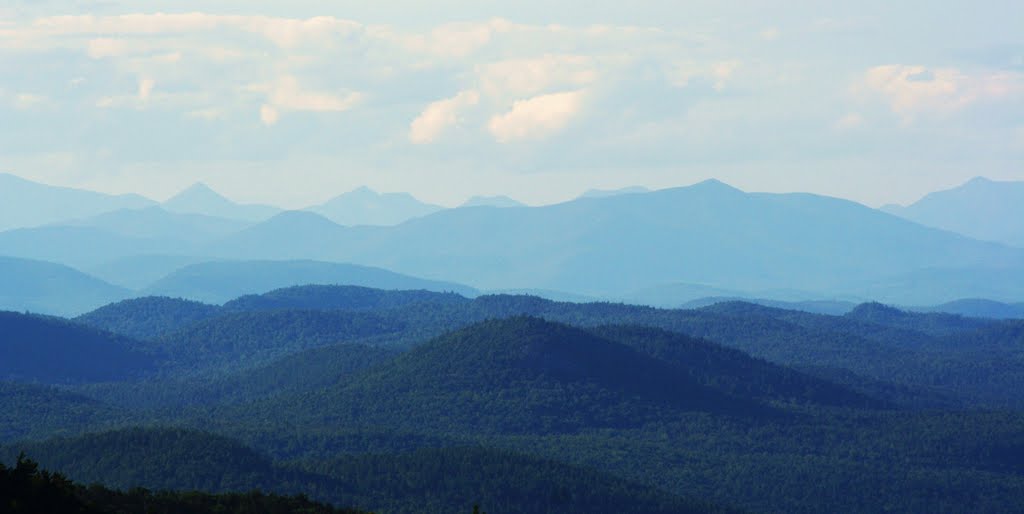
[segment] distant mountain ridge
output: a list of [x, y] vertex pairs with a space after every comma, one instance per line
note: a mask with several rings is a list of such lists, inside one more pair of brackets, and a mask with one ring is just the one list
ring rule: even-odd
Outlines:
[[980, 240], [993, 241], [1024, 248], [1024, 181], [995, 181], [982, 177], [977, 177], [955, 188], [931, 193], [909, 206], [889, 205], [882, 207], [883, 211], [929, 226], [952, 231]]
[[[968, 239], [919, 225], [846, 200], [807, 194], [746, 193], [715, 180], [693, 186], [602, 198], [586, 198], [555, 205], [515, 209], [448, 209], [392, 227], [340, 227], [324, 219], [279, 217], [254, 226], [209, 248], [209, 252], [224, 258], [260, 255], [276, 259], [306, 258], [380, 266], [412, 275], [461, 282], [485, 289], [545, 289], [601, 297], [620, 297], [624, 293], [671, 283], [705, 284], [721, 291], [797, 289], [819, 296], [851, 296], [904, 304], [929, 304], [978, 295], [1005, 301], [1024, 296], [1024, 251]], [[926, 272], [927, 280], [916, 278]]]
[[55, 223], [67, 220], [91, 216], [118, 209], [137, 209], [155, 205], [154, 201], [139, 195], [111, 195], [85, 190], [47, 185], [27, 180], [15, 175], [0, 173], [0, 231], [16, 228], [32, 227]]

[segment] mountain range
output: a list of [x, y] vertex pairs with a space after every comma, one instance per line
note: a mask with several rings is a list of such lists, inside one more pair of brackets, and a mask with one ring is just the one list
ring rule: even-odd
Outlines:
[[[706, 297], [759, 298], [778, 301], [880, 301], [905, 305], [932, 305], [975, 297], [1012, 304], [1024, 297], [1024, 250], [928, 227], [845, 200], [807, 194], [748, 193], [714, 180], [692, 186], [654, 191], [636, 190], [593, 192], [573, 201], [539, 207], [439, 209], [402, 194], [379, 194], [363, 187], [317, 208], [335, 219], [310, 211], [281, 211], [273, 207], [237, 205], [199, 183], [164, 204], [121, 208], [48, 225], [0, 232], [0, 255], [63, 264], [89, 272], [116, 286], [157, 294], [160, 290], [147, 288], [186, 265], [218, 260], [310, 260], [378, 267], [434, 281], [463, 284], [482, 290], [548, 291], [551, 298], [602, 298], [673, 307]], [[1011, 191], [1012, 184], [975, 180], [967, 186]], [[234, 289], [215, 296], [197, 296], [193, 299], [224, 301], [247, 291]], [[389, 221], [371, 216], [373, 212], [397, 216]], [[302, 284], [287, 280], [272, 283], [276, 287]], [[61, 190], [54, 194], [86, 193]]]
[[1009, 245], [1024, 248], [1024, 181], [994, 181], [981, 177], [977, 177], [955, 188], [931, 193], [909, 206], [891, 205], [883, 206], [882, 210], [925, 225], [960, 233], [979, 240], [1000, 242]]
[[90, 191], [46, 185], [26, 180], [11, 174], [0, 173], [0, 230], [39, 226], [78, 218], [87, 217], [119, 209], [135, 209], [155, 205], [153, 201], [137, 195], [109, 195]]
[[224, 258], [258, 255], [278, 259], [308, 258], [375, 265], [418, 276], [466, 283], [482, 289], [538, 288], [611, 298], [668, 283], [697, 283], [724, 290], [799, 289], [819, 295], [860, 295], [894, 303], [925, 304], [977, 296], [1010, 301], [1024, 296], [1024, 251], [930, 229], [849, 201], [812, 195], [747, 193], [713, 180], [694, 186], [603, 198], [585, 198], [556, 205], [524, 209], [456, 209], [443, 211], [391, 227], [341, 227], [309, 214], [285, 213], [213, 244], [207, 251]]

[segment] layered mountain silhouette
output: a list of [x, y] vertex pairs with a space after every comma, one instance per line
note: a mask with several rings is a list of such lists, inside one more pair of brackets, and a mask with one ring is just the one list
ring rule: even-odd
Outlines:
[[[853, 202], [807, 194], [774, 194], [746, 193], [714, 180], [688, 187], [602, 198], [587, 198], [556, 205], [526, 209], [452, 209], [390, 227], [343, 228], [324, 219], [282, 215], [222, 241], [210, 251], [225, 258], [266, 254], [273, 258], [313, 258], [379, 266], [419, 276], [463, 282], [483, 289], [536, 288], [612, 297], [669, 283], [697, 283], [724, 290], [800, 289], [811, 293], [873, 293], [865, 296], [898, 303], [934, 303], [972, 296], [1014, 298], [1024, 294], [1024, 251], [981, 242], [912, 223]], [[926, 272], [927, 282], [907, 284]], [[927, 294], [915, 295], [916, 289], [925, 289]]]
[[981, 177], [977, 177], [958, 187], [929, 194], [909, 206], [887, 205], [882, 210], [928, 226], [949, 230], [981, 240], [998, 242], [1024, 248], [1024, 181], [994, 181]]
[[[914, 223], [853, 202], [815, 195], [747, 193], [713, 180], [687, 187], [586, 198], [544, 207], [447, 209], [391, 226], [344, 226], [312, 211], [286, 211], [254, 224], [231, 220], [243, 216], [206, 208], [205, 217], [169, 212], [170, 205], [137, 213], [113, 213], [94, 218], [85, 225], [62, 225], [0, 232], [0, 255], [54, 261], [89, 270], [102, 270], [106, 280], [136, 288], [173, 269], [167, 258], [185, 262], [204, 260], [310, 260], [359, 264], [438, 281], [462, 283], [485, 290], [556, 291], [576, 296], [616, 299], [671, 306], [707, 296], [748, 297], [795, 301], [829, 298], [873, 299], [904, 305], [932, 305], [964, 298], [983, 298], [1014, 303], [1024, 296], [1024, 250], [980, 241]], [[267, 289], [236, 289], [217, 296], [186, 296], [193, 299], [222, 302], [239, 295], [305, 283], [280, 279]], [[117, 264], [128, 261], [140, 267], [124, 266], [124, 279], [118, 278]], [[191, 188], [197, 198], [210, 197], [205, 187]], [[351, 195], [389, 196], [358, 190]], [[148, 288], [146, 294], [177, 294]], [[319, 278], [308, 283], [336, 283]]]
[[53, 186], [33, 182], [10, 174], [0, 173], [0, 230], [38, 226], [73, 219], [86, 217], [118, 209], [135, 209], [155, 205], [153, 201], [138, 195], [112, 195], [70, 188]]
[[410, 219], [420, 217], [443, 209], [443, 207], [422, 202], [407, 193], [379, 193], [367, 187], [361, 187], [338, 196], [322, 204], [310, 207], [305, 210], [319, 214], [338, 224], [347, 226], [368, 225], [395, 225]]

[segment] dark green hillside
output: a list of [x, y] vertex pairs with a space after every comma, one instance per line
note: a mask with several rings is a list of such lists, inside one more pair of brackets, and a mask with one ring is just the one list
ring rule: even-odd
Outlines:
[[105, 306], [75, 318], [76, 322], [139, 339], [151, 339], [163, 334], [186, 327], [217, 315], [220, 311], [219, 307], [188, 300], [163, 297], [145, 297], [126, 300]]
[[[674, 310], [608, 303], [580, 304], [548, 301], [537, 297], [495, 295], [480, 297], [465, 305], [416, 305], [380, 314], [411, 326], [419, 340], [487, 319], [527, 315], [583, 327], [613, 324], [650, 326], [677, 333], [704, 338], [778, 364], [795, 367], [845, 369], [871, 381], [887, 382], [921, 391], [930, 391], [968, 405], [982, 407], [1024, 406], [1024, 399], [1012, 392], [1024, 388], [1024, 359], [1010, 347], [961, 331], [943, 336], [841, 316], [830, 316], [785, 310], [739, 302], [722, 303], [698, 310]], [[934, 405], [927, 402], [915, 406]]]
[[167, 355], [173, 367], [214, 369], [219, 366], [231, 369], [259, 365], [298, 351], [395, 332], [402, 329], [402, 325], [386, 321], [370, 313], [311, 311], [270, 311], [233, 313], [200, 322], [180, 331], [163, 336], [153, 341], [151, 346]]
[[122, 421], [127, 417], [126, 413], [97, 401], [78, 395], [58, 390], [47, 386], [0, 382], [0, 443], [31, 437], [47, 437], [57, 434], [77, 433], [86, 428], [102, 426]]
[[884, 402], [860, 394], [830, 382], [752, 357], [742, 352], [706, 341], [653, 328], [634, 326], [609, 326], [591, 329], [590, 332], [607, 339], [625, 344], [639, 351], [670, 363], [681, 372], [708, 387], [715, 388], [734, 396], [761, 400], [861, 408], [876, 408], [886, 406]]
[[61, 319], [8, 312], [0, 312], [0, 379], [57, 384], [120, 380], [144, 374], [154, 368], [153, 358], [132, 349], [137, 343], [126, 338]]
[[754, 401], [731, 397], [680, 373], [668, 363], [578, 329], [533, 318], [523, 317], [485, 322], [435, 339], [411, 350], [387, 364], [369, 370], [336, 387], [262, 405], [253, 415], [262, 416], [266, 409], [298, 409], [298, 422], [413, 427], [422, 430], [447, 431], [452, 429], [509, 432], [543, 432], [576, 430], [585, 427], [635, 427], [670, 412], [699, 411], [746, 415], [756, 413], [765, 414], [770, 410]]
[[738, 512], [733, 510], [681, 498], [651, 487], [641, 485], [590, 470], [508, 452], [478, 447], [425, 449], [403, 454], [350, 456], [312, 466], [316, 472], [346, 482], [356, 491], [387, 491], [386, 495], [358, 501], [357, 506], [380, 512], [416, 514], [445, 514], [453, 512], [469, 498], [491, 513], [622, 513], [653, 514], [657, 513]]
[[224, 309], [230, 311], [251, 311], [293, 309], [298, 310], [334, 310], [365, 311], [396, 308], [419, 303], [448, 304], [461, 304], [470, 301], [457, 293], [445, 293], [423, 290], [385, 290], [354, 286], [309, 285], [280, 289], [259, 295], [246, 295], [226, 303]]

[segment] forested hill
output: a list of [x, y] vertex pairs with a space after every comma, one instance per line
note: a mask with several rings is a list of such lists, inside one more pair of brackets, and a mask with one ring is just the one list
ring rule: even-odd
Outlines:
[[414, 348], [390, 362], [359, 374], [333, 388], [280, 399], [253, 410], [258, 414], [264, 409], [277, 410], [288, 404], [291, 414], [310, 426], [331, 423], [333, 419], [355, 416], [364, 424], [447, 431], [454, 426], [462, 430], [509, 432], [532, 432], [571, 431], [586, 427], [634, 427], [672, 412], [697, 411], [736, 415], [770, 415], [771, 409], [756, 402], [709, 387], [665, 361], [579, 329], [534, 318], [523, 317], [484, 322], [444, 336]]
[[165, 297], [142, 297], [110, 304], [75, 318], [76, 322], [141, 339], [149, 339], [199, 322], [215, 316], [221, 312], [220, 307], [188, 300]]
[[249, 311], [290, 309], [307, 310], [345, 310], [358, 311], [397, 308], [419, 303], [446, 304], [460, 304], [470, 301], [463, 296], [450, 292], [439, 292], [423, 290], [385, 290], [354, 286], [308, 285], [280, 289], [259, 295], [246, 295], [224, 304], [224, 311]]

